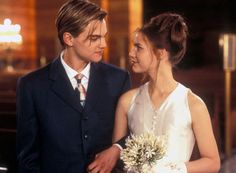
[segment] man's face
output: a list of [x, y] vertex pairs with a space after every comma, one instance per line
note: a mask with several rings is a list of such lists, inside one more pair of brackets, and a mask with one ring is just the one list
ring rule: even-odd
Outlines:
[[72, 44], [71, 48], [72, 52], [70, 52], [80, 60], [87, 62], [97, 62], [101, 60], [104, 49], [106, 46], [106, 42], [105, 37], [107, 33], [107, 28], [105, 20], [99, 21], [100, 20], [95, 20], [90, 22], [87, 26], [84, 31], [77, 36], [72, 38]]

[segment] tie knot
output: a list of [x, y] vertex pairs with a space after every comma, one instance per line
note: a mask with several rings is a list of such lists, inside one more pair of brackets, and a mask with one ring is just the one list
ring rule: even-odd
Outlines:
[[76, 75], [75, 78], [77, 81], [77, 83], [81, 83], [81, 79], [82, 79], [84, 75], [80, 73]]

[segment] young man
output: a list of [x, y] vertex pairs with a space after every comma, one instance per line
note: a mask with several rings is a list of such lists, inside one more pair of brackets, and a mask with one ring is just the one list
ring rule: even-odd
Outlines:
[[130, 88], [130, 80], [127, 72], [110, 65], [100, 62], [106, 44], [105, 37], [107, 33], [107, 29], [105, 19], [106, 13], [93, 3], [87, 1], [71, 0], [63, 5], [59, 11], [56, 21], [59, 39], [63, 47], [62, 54], [51, 63], [45, 67], [29, 74], [20, 79], [17, 90], [17, 116], [18, 120], [17, 139], [17, 151], [18, 167], [19, 173], [87, 173], [88, 165], [94, 161], [96, 155], [111, 145], [115, 110], [119, 96]]

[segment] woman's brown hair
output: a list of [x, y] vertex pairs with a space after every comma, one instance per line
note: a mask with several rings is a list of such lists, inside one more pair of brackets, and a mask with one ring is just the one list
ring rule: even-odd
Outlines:
[[148, 23], [143, 26], [139, 31], [144, 34], [151, 43], [153, 45], [154, 49], [166, 49], [170, 54], [169, 60], [173, 66], [179, 63], [183, 57], [186, 51], [187, 38], [188, 32], [188, 28], [184, 19], [181, 15], [174, 13], [164, 13], [159, 15], [152, 18], [151, 19]]

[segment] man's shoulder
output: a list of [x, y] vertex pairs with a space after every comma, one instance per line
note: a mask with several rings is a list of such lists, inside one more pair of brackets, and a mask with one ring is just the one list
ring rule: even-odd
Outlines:
[[45, 75], [47, 72], [49, 68], [50, 64], [46, 65], [46, 66], [35, 69], [32, 71], [24, 75], [22, 78], [27, 79], [37, 78], [41, 76], [41, 75]]
[[44, 79], [48, 78], [50, 69], [52, 65], [53, 62], [50, 62], [50, 63], [42, 67], [38, 68], [35, 69], [21, 77], [20, 80], [22, 81], [35, 82], [35, 81]]

